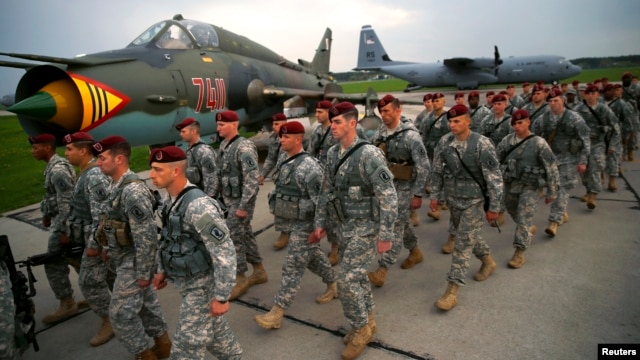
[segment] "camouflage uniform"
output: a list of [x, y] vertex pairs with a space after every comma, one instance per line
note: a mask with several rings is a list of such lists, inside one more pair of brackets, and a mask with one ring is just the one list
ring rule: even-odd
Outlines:
[[630, 86], [626, 87], [623, 86], [622, 99], [628, 103], [632, 110], [634, 115], [632, 121], [634, 125], [633, 129], [629, 131], [625, 138], [625, 152], [635, 151], [635, 147], [637, 144], [637, 139], [636, 132], [640, 130], [640, 121], [639, 117], [640, 109], [640, 89], [637, 85], [631, 84]]
[[201, 139], [186, 150], [187, 162], [187, 169], [186, 174], [189, 181], [197, 186], [207, 194], [213, 197], [216, 186], [215, 181], [217, 180], [216, 173], [217, 155], [213, 149]]
[[260, 176], [266, 178], [269, 173], [275, 168], [279, 155], [281, 152], [280, 150], [281, 146], [278, 134], [272, 132], [269, 137], [270, 142], [268, 148], [268, 153], [266, 157], [262, 168], [260, 172]]
[[[369, 280], [367, 275], [369, 266], [377, 251], [377, 240], [393, 241], [393, 226], [397, 216], [397, 195], [392, 181], [393, 177], [385, 163], [385, 159], [380, 150], [370, 145], [364, 145], [355, 151], [336, 169], [340, 161], [348, 151], [363, 140], [356, 138], [348, 148], [342, 151], [339, 143], [328, 151], [322, 189], [315, 217], [316, 228], [326, 228], [327, 220], [327, 206], [335, 207], [343, 215], [343, 219], [339, 220], [340, 246], [343, 256], [338, 278], [338, 291], [345, 315], [351, 326], [355, 329], [361, 328], [368, 323], [368, 315], [373, 309], [374, 303]], [[338, 217], [337, 213], [332, 215]]]
[[[259, 187], [258, 183], [259, 175], [257, 151], [254, 143], [238, 135], [229, 141], [223, 140], [220, 146], [220, 163], [218, 167], [218, 188], [216, 194], [221, 192], [224, 202], [228, 209], [227, 225], [231, 232], [231, 237], [235, 247], [237, 259], [237, 273], [243, 273], [248, 270], [248, 262], [252, 264], [259, 264], [263, 262], [259, 252], [257, 243], [250, 224], [254, 211]], [[245, 210], [248, 214], [247, 218], [241, 219], [236, 216], [237, 209]]]
[[527, 111], [528, 112], [530, 116], [529, 116], [531, 123], [531, 125], [532, 129], [535, 123], [535, 122], [548, 112], [549, 112], [549, 108], [548, 103], [545, 102], [538, 107], [536, 108], [535, 103], [531, 102], [525, 105], [522, 109]]
[[620, 145], [615, 148], [616, 154], [607, 154], [607, 158], [606, 173], [611, 176], [619, 176], [620, 166], [620, 161], [621, 157], [624, 152], [623, 145], [626, 145], [626, 140], [630, 137], [629, 135], [637, 131], [634, 121], [634, 115], [633, 110], [627, 102], [619, 98], [611, 101], [608, 105], [619, 120], [620, 126], [621, 141]]
[[573, 102], [569, 102], [568, 100], [565, 100], [565, 107], [571, 110], [575, 110], [576, 107], [581, 103], [577, 95], [576, 95]]
[[[414, 196], [422, 197], [430, 171], [430, 163], [419, 133], [411, 123], [401, 121], [392, 132], [383, 124], [373, 137], [373, 144], [384, 147], [383, 153], [387, 159], [387, 164], [394, 176], [394, 185], [396, 189], [398, 200], [397, 218], [394, 227], [393, 245], [391, 250], [383, 254], [379, 260], [379, 265], [388, 268], [396, 262], [401, 249], [401, 240], [403, 240], [405, 248], [411, 250], [417, 246], [417, 237], [409, 235], [405, 236], [407, 231], [414, 232], [410, 223], [411, 201]], [[409, 177], [402, 179], [401, 170], [409, 168]], [[397, 168], [401, 172], [395, 172]]]
[[18, 359], [19, 355], [19, 351], [16, 346], [15, 339], [15, 320], [16, 310], [12, 289], [12, 285], [9, 274], [9, 271], [4, 261], [0, 260], [0, 359], [13, 360]]
[[156, 252], [158, 244], [156, 224], [154, 220], [153, 207], [154, 199], [149, 189], [131, 170], [127, 170], [118, 181], [112, 185], [109, 198], [109, 218], [127, 224], [129, 228], [125, 230], [129, 235], [132, 245], [121, 246], [114, 236], [107, 236], [111, 260], [116, 268], [116, 276], [109, 308], [109, 314], [114, 333], [130, 353], [138, 354], [149, 348], [147, 336], [158, 337], [164, 334], [168, 327], [163, 318], [157, 297], [151, 286], [141, 288], [136, 280], [150, 280], [155, 269]]
[[[170, 359], [205, 359], [205, 349], [219, 359], [242, 359], [242, 349], [224, 316], [210, 316], [210, 304], [214, 299], [223, 302], [227, 300], [235, 283], [236, 271], [236, 258], [235, 249], [221, 211], [216, 202], [191, 184], [187, 183], [192, 189], [185, 193], [172, 204], [169, 200], [164, 203], [162, 212], [163, 226], [158, 272], [165, 273], [168, 279], [172, 281], [182, 297], [178, 323], [171, 352]], [[184, 253], [185, 248], [196, 249], [194, 252]], [[198, 245], [194, 247], [184, 245], [188, 242]], [[173, 251], [176, 247], [183, 251]]]
[[470, 113], [471, 123], [470, 127], [471, 131], [479, 133], [481, 128], [482, 120], [487, 116], [493, 114], [487, 107], [483, 106], [478, 106], [476, 109], [469, 108]]
[[484, 182], [486, 193], [490, 200], [489, 212], [499, 212], [503, 199], [503, 181], [492, 140], [471, 131], [466, 141], [458, 141], [453, 134], [446, 135], [439, 141], [432, 164], [431, 189], [431, 200], [437, 199], [443, 191], [450, 209], [456, 237], [451, 268], [447, 276], [447, 281], [460, 285], [464, 285], [470, 259], [472, 252], [479, 260], [490, 254], [490, 248], [480, 235], [485, 216], [483, 207], [484, 199], [482, 189], [462, 166], [454, 149], [457, 149], [462, 159], [478, 180]]
[[510, 115], [512, 115], [518, 108], [514, 106], [510, 103], [508, 103], [507, 107], [505, 109], [505, 114]]
[[480, 130], [479, 134], [483, 135], [491, 140], [494, 146], [500, 143], [505, 136], [513, 132], [513, 129], [510, 124], [511, 115], [506, 113], [500, 118], [496, 118], [493, 112], [486, 116], [482, 121]]
[[430, 112], [427, 111], [427, 109], [423, 109], [416, 117], [416, 118], [414, 122], [414, 126], [418, 129], [422, 128], [421, 127], [422, 122], [427, 118]]
[[[69, 218], [69, 224], [74, 241], [84, 244], [88, 247], [92, 247], [93, 232], [100, 221], [100, 216], [108, 212], [109, 205], [107, 201], [110, 184], [110, 178], [102, 173], [97, 166], [90, 166], [82, 171], [78, 177], [71, 203], [71, 214]], [[79, 283], [80, 289], [94, 312], [101, 317], [109, 317], [109, 304], [112, 298], [109, 290], [113, 288], [113, 283], [115, 279], [115, 273], [109, 270], [107, 265], [100, 256], [90, 257], [83, 253], [79, 274]]]
[[518, 138], [515, 133], [507, 135], [498, 146], [496, 150], [497, 156], [500, 162], [504, 185], [506, 210], [511, 216], [516, 224], [516, 228], [514, 240], [514, 247], [526, 250], [530, 245], [532, 237], [531, 229], [539, 198], [546, 188], [546, 198], [555, 198], [557, 194], [559, 175], [555, 156], [545, 140], [536, 135], [507, 154], [507, 152], [523, 140]]
[[433, 162], [434, 152], [436, 146], [441, 138], [450, 131], [445, 110], [439, 117], [433, 110], [422, 123], [419, 129], [425, 147], [428, 155], [429, 161]]
[[[54, 154], [48, 162], [44, 172], [45, 180], [45, 196], [41, 204], [41, 211], [44, 217], [51, 219], [50, 234], [48, 241], [47, 252], [53, 252], [61, 249], [61, 233], [70, 234], [67, 224], [67, 219], [70, 213], [70, 204], [73, 193], [75, 181], [75, 172], [73, 168], [66, 159]], [[63, 299], [72, 296], [73, 292], [69, 276], [69, 266], [66, 260], [60, 259], [44, 265], [45, 273], [52, 289], [57, 299]]]
[[303, 151], [289, 158], [285, 152], [281, 154], [278, 161], [275, 182], [275, 190], [269, 194], [269, 204], [270, 210], [275, 216], [275, 230], [288, 233], [290, 241], [287, 255], [282, 266], [283, 274], [278, 292], [274, 297], [274, 303], [286, 310], [292, 303], [299, 289], [303, 274], [307, 268], [312, 272], [322, 278], [323, 283], [328, 284], [337, 282], [337, 274], [332, 268], [327, 257], [323, 252], [318, 243], [311, 244], [307, 243], [309, 235], [314, 229], [315, 210], [321, 190], [322, 183], [323, 169], [319, 161]]
[[514, 94], [514, 96], [509, 99], [509, 101], [512, 107], [514, 107], [513, 111], [523, 108], [523, 107], [526, 103], [524, 99], [519, 95], [518, 94]]
[[590, 129], [590, 154], [587, 167], [587, 171], [582, 177], [582, 182], [587, 187], [587, 192], [596, 193], [601, 192], [602, 188], [601, 176], [605, 168], [608, 148], [615, 149], [620, 142], [620, 135], [619, 131], [618, 120], [611, 109], [607, 106], [601, 103], [597, 103], [593, 109], [597, 117], [590, 111], [586, 103], [582, 103], [576, 107], [575, 111], [582, 117]]
[[561, 224], [561, 219], [566, 210], [569, 197], [569, 190], [577, 186], [577, 165], [586, 165], [590, 154], [590, 142], [589, 137], [590, 129], [580, 115], [574, 111], [565, 109], [562, 114], [555, 115], [550, 112], [545, 113], [532, 127], [532, 132], [544, 138], [547, 142], [556, 156], [559, 174], [559, 185], [558, 196], [551, 206], [549, 221]]

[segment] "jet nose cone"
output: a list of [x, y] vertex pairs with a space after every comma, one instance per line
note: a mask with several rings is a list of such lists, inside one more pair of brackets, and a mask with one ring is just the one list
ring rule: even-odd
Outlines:
[[581, 67], [577, 65], [573, 65], [571, 69], [572, 75], [577, 75], [581, 73], [582, 72], [582, 68]]

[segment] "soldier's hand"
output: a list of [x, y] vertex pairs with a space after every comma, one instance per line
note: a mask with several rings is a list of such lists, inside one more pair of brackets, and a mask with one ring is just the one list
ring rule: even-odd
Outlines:
[[42, 222], [43, 226], [48, 228], [49, 226], [50, 228], [51, 222], [51, 218], [47, 217], [43, 217]]
[[391, 251], [392, 245], [393, 245], [391, 241], [386, 241], [378, 240], [377, 245], [377, 249], [378, 253], [382, 254], [388, 252], [390, 249]]
[[243, 219], [247, 217], [249, 213], [241, 209], [237, 209], [236, 214], [235, 214], [238, 218]]
[[259, 185], [263, 185], [264, 183], [264, 176], [260, 176], [259, 179]]
[[152, 281], [150, 280], [137, 279], [137, 282], [140, 288], [145, 288], [151, 285]]
[[486, 218], [489, 223], [492, 223], [497, 220], [498, 216], [498, 213], [490, 211], [487, 211], [486, 214]]
[[60, 244], [63, 245], [67, 245], [71, 242], [69, 237], [66, 233], [62, 232], [60, 235]]
[[326, 235], [326, 231], [322, 228], [317, 228], [314, 230], [314, 234], [316, 238], [321, 239]]
[[215, 299], [211, 301], [210, 306], [210, 316], [214, 317], [215, 316], [219, 316], [224, 314], [228, 311], [229, 307], [229, 303], [230, 302], [226, 301], [223, 303], [219, 302], [219, 301]]
[[587, 166], [583, 164], [579, 164], [578, 166], [577, 164], [577, 170], [579, 174], [584, 174], [587, 170]]
[[415, 210], [419, 209], [422, 205], [422, 198], [420, 197], [413, 196], [411, 202], [410, 206], [411, 210]]
[[309, 244], [314, 244], [320, 242], [321, 238], [318, 238], [315, 233], [315, 231], [309, 234], [307, 242]]
[[545, 198], [545, 204], [549, 204], [555, 201], [555, 198], [554, 198], [549, 197]]
[[433, 212], [437, 211], [438, 207], [438, 200], [431, 200], [430, 205], [430, 210]]
[[167, 286], [166, 276], [165, 273], [157, 273], [154, 277], [152, 281], [154, 289], [156, 290], [160, 290]]
[[98, 249], [90, 248], [86, 248], [85, 251], [87, 256], [90, 257], [95, 257], [99, 255], [99, 251]]

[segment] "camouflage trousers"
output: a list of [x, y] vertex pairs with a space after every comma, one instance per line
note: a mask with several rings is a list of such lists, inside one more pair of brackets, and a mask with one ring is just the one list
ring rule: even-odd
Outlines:
[[551, 204], [550, 210], [549, 221], [560, 223], [562, 217], [567, 208], [569, 197], [570, 196], [569, 191], [577, 185], [577, 176], [578, 178], [577, 166], [574, 162], [569, 164], [564, 164], [558, 165], [559, 177], [559, 185], [557, 197]]
[[581, 175], [583, 185], [587, 188], [587, 192], [598, 193], [602, 191], [602, 186], [601, 177], [605, 167], [606, 159], [605, 148], [604, 144], [599, 144], [597, 143], [592, 145], [587, 167], [587, 171]]
[[10, 279], [8, 270], [4, 262], [0, 260], [0, 359], [4, 359], [11, 360], [18, 359], [19, 352], [16, 347], [15, 338], [15, 319], [16, 309], [13, 296], [11, 280]]
[[225, 202], [228, 207], [227, 225], [230, 231], [230, 235], [235, 247], [237, 260], [237, 273], [244, 273], [248, 271], [248, 263], [255, 264], [260, 264], [263, 260], [260, 255], [256, 239], [250, 224], [253, 214], [255, 206], [255, 199], [251, 204], [249, 209], [242, 209], [250, 214], [242, 220], [235, 215], [240, 203], [239, 199], [229, 199], [225, 198]]
[[622, 151], [622, 146], [618, 146], [612, 153], [606, 153], [606, 163], [604, 171], [605, 174], [612, 177], [617, 177], [620, 173], [620, 167]]
[[338, 277], [338, 294], [343, 308], [343, 312], [347, 320], [354, 329], [360, 328], [368, 323], [368, 316], [369, 312], [373, 311], [374, 303], [371, 289], [371, 285], [367, 275], [370, 264], [377, 252], [377, 234], [362, 236], [357, 235], [347, 238], [341, 236], [339, 245], [342, 250], [343, 255]]
[[[411, 250], [417, 246], [417, 239], [413, 233], [412, 225], [410, 223], [410, 215], [411, 211], [410, 206], [411, 200], [413, 196], [410, 190], [405, 191], [401, 190], [397, 190], [398, 200], [398, 215], [394, 227], [394, 235], [392, 248], [387, 252], [382, 254], [378, 262], [379, 266], [388, 268], [392, 265], [396, 263], [403, 244], [405, 248]], [[405, 237], [407, 231], [411, 231], [411, 235]]]
[[529, 248], [532, 239], [531, 228], [539, 199], [537, 190], [531, 189], [525, 189], [520, 193], [513, 193], [509, 192], [510, 186], [505, 183], [505, 204], [506, 210], [510, 215], [516, 224], [515, 234], [513, 243], [515, 248], [519, 248], [525, 250]]
[[455, 237], [456, 235], [455, 247], [452, 256], [452, 264], [449, 272], [447, 275], [447, 281], [455, 283], [459, 285], [465, 285], [466, 274], [470, 265], [469, 263], [472, 253], [479, 259], [490, 254], [490, 249], [488, 245], [481, 237], [480, 232], [485, 220], [485, 215], [482, 202], [478, 202], [465, 209], [461, 209], [450, 205], [451, 218], [456, 230]]
[[173, 343], [170, 356], [170, 360], [187, 360], [204, 359], [207, 351], [218, 359], [242, 359], [242, 349], [238, 341], [224, 316], [210, 316], [210, 303], [213, 298], [214, 280], [213, 275], [205, 276], [204, 281], [176, 283], [178, 289], [182, 297], [177, 328], [173, 338]]
[[[60, 258], [44, 265], [45, 274], [56, 299], [63, 299], [72, 296], [73, 292], [72, 286], [69, 277], [69, 264], [65, 259]], [[61, 239], [61, 233], [57, 231], [51, 231], [48, 241], [47, 252], [53, 252], [61, 249], [60, 241]], [[76, 268], [76, 273], [80, 270]]]
[[637, 138], [636, 133], [628, 126], [624, 126], [623, 124], [621, 131], [622, 140], [623, 144], [623, 152], [627, 152], [635, 150], [635, 147], [637, 143]]
[[111, 262], [105, 263], [100, 255], [93, 257], [87, 256], [85, 251], [82, 258], [79, 275], [79, 282], [80, 290], [92, 309], [98, 316], [103, 317], [109, 316], [109, 306], [111, 299], [110, 289], [112, 292], [115, 279], [115, 271], [109, 268]]
[[136, 354], [140, 353], [149, 347], [147, 336], [158, 337], [164, 333], [168, 327], [163, 317], [157, 297], [151, 286], [140, 288], [137, 281], [134, 248], [124, 249], [111, 250], [111, 259], [116, 267], [116, 275], [109, 310], [109, 314], [113, 330], [118, 339], [131, 354]]
[[274, 297], [274, 303], [287, 310], [292, 303], [299, 289], [302, 278], [306, 269], [322, 278], [323, 283], [327, 284], [332, 283], [337, 281], [337, 273], [331, 266], [326, 255], [322, 250], [319, 243], [311, 244], [307, 243], [309, 232], [301, 231], [290, 231], [289, 236], [288, 252], [282, 267], [282, 277], [279, 289]]

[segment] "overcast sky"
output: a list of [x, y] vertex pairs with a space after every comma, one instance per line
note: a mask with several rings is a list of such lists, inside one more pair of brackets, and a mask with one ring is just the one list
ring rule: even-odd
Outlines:
[[[180, 13], [186, 18], [212, 23], [249, 38], [296, 62], [298, 58], [311, 60], [325, 28], [333, 29], [333, 42], [331, 70], [335, 72], [348, 71], [356, 66], [359, 32], [362, 25], [371, 24], [393, 60], [433, 62], [453, 56], [491, 57], [494, 44], [499, 46], [502, 57], [544, 54], [560, 55], [570, 58], [640, 54], [640, 0], [526, 0], [469, 0], [447, 1], [415, 0], [197, 0], [113, 0], [100, 2], [88, 0], [2, 0], [0, 7], [0, 52], [28, 53], [64, 57], [68, 57], [124, 47], [151, 25]], [[0, 96], [14, 92], [18, 81], [24, 71], [20, 69], [0, 68]], [[0, 60], [22, 61], [1, 56]]]

